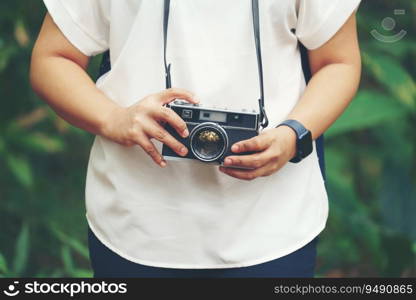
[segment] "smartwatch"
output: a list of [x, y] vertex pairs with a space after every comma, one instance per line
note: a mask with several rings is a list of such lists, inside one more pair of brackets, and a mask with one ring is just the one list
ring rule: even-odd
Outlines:
[[278, 125], [276, 128], [282, 126], [287, 126], [291, 128], [295, 132], [297, 137], [296, 142], [296, 153], [294, 157], [289, 161], [293, 163], [298, 163], [311, 154], [313, 149], [312, 136], [311, 132], [307, 129], [299, 122], [295, 120], [286, 120]]

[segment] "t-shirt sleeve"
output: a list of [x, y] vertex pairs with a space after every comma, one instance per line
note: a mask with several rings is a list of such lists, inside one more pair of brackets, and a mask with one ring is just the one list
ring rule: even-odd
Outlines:
[[109, 48], [110, 6], [109, 0], [43, 0], [52, 18], [61, 31], [70, 42], [84, 54], [88, 56], [93, 56], [103, 52]]
[[297, 23], [296, 34], [301, 43], [310, 50], [316, 49], [323, 45], [333, 37], [345, 23], [358, 7], [361, 0], [297, 0], [298, 19]]

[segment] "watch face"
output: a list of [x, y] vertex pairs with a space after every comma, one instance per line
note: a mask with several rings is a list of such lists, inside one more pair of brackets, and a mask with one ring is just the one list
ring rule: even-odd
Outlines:
[[310, 153], [312, 153], [313, 148], [312, 139], [312, 135], [310, 131], [309, 130], [306, 134], [301, 137], [298, 141], [298, 146], [297, 144], [298, 150], [298, 155], [303, 158], [307, 157]]

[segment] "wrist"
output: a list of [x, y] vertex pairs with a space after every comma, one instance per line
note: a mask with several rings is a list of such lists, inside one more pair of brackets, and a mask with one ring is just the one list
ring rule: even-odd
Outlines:
[[98, 135], [111, 139], [113, 139], [115, 127], [116, 128], [118, 125], [114, 123], [118, 120], [123, 120], [122, 116], [125, 110], [126, 109], [120, 106], [116, 105], [110, 108], [109, 107], [108, 112], [107, 112], [103, 114], [98, 126]]
[[298, 163], [312, 153], [313, 149], [312, 133], [307, 129], [303, 125], [303, 124], [298, 121], [293, 119], [289, 119], [279, 124], [278, 127], [286, 127], [290, 129], [294, 132], [296, 137], [295, 154], [289, 161], [293, 163]]
[[280, 126], [274, 129], [276, 131], [278, 140], [282, 141], [281, 146], [285, 156], [290, 160], [292, 158], [296, 155], [296, 144], [297, 138], [296, 134], [290, 127], [286, 126]]

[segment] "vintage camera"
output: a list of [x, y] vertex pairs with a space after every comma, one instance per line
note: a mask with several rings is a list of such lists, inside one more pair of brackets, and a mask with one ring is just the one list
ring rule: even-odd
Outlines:
[[177, 113], [186, 123], [190, 133], [188, 137], [184, 138], [179, 135], [174, 128], [167, 124], [165, 127], [170, 134], [189, 149], [187, 156], [183, 157], [178, 155], [171, 149], [167, 146], [163, 144], [162, 154], [167, 160], [186, 159], [195, 159], [207, 163], [222, 164], [226, 156], [233, 155], [246, 155], [251, 153], [242, 153], [236, 154], [231, 152], [231, 148], [234, 143], [257, 136], [259, 132], [259, 115], [255, 111], [249, 112], [244, 110], [240, 111], [214, 108], [209, 108], [179, 100], [176, 100], [168, 106]]
[[[235, 154], [231, 152], [232, 145], [240, 141], [249, 139], [258, 135], [260, 127], [263, 129], [268, 126], [268, 119], [265, 111], [264, 100], [264, 91], [263, 72], [261, 52], [260, 31], [259, 0], [252, 0], [253, 29], [256, 51], [259, 76], [260, 91], [259, 106], [259, 112], [242, 110], [240, 111], [224, 109], [210, 108], [188, 103], [182, 100], [176, 100], [167, 106], [177, 113], [186, 122], [190, 135], [186, 138], [182, 138], [168, 123], [165, 127], [168, 132], [175, 138], [186, 146], [190, 150], [185, 158], [178, 155], [166, 145], [163, 145], [162, 154], [166, 160], [181, 159], [195, 159], [207, 163], [223, 164], [225, 156], [234, 155], [245, 155], [253, 153], [250, 152]], [[163, 36], [164, 42], [164, 60], [166, 89], [172, 88], [171, 69], [171, 65], [167, 60], [167, 47], [170, 4], [170, 0], [164, 0]]]

